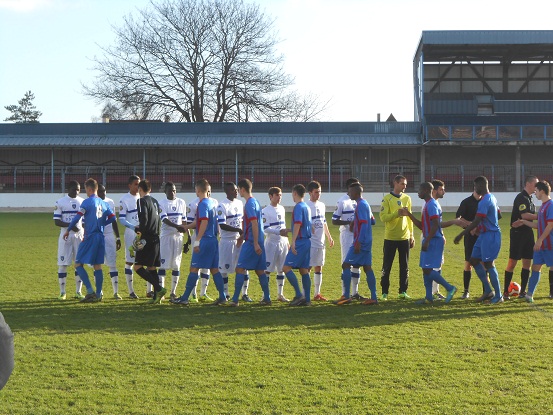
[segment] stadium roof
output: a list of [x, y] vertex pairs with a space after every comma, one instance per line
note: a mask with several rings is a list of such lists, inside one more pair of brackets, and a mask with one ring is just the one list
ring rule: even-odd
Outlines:
[[421, 125], [417, 122], [322, 122], [300, 123], [285, 122], [265, 123], [133, 123], [127, 123], [55, 124], [0, 124], [0, 148], [32, 148], [103, 147], [133, 147], [148, 148], [161, 147], [208, 146], [228, 147], [245, 146], [323, 146], [327, 147], [344, 146], [417, 146], [422, 144]]
[[535, 60], [540, 60], [545, 57], [551, 58], [553, 54], [553, 30], [464, 30], [459, 31], [423, 31], [415, 56], [415, 60], [422, 53], [426, 62], [449, 60], [461, 56], [474, 60], [522, 61]]

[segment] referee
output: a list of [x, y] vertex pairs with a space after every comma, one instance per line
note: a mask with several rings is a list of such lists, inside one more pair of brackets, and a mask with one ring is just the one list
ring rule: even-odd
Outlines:
[[[473, 248], [478, 236], [474, 231], [464, 236], [464, 252], [465, 258], [463, 275], [464, 291], [461, 299], [467, 299], [470, 297], [469, 290], [470, 282], [472, 274], [472, 267], [469, 261], [472, 254]], [[464, 199], [461, 203], [456, 213], [457, 218], [461, 217], [470, 222], [474, 221], [481, 196], [474, 191], [473, 191], [472, 195]]]
[[[509, 299], [508, 292], [508, 288], [512, 280], [514, 270], [518, 261], [522, 259], [521, 280], [521, 291], [519, 295], [522, 299], [525, 295], [530, 273], [531, 262], [533, 257], [534, 237], [533, 229], [528, 226], [523, 226], [516, 228], [511, 226], [510, 230], [510, 241], [509, 258], [504, 277], [504, 299]], [[537, 219], [536, 210], [532, 198], [538, 178], [532, 175], [526, 177], [524, 189], [516, 197], [513, 204], [511, 219], [511, 225], [517, 220], [522, 219], [532, 221]]]

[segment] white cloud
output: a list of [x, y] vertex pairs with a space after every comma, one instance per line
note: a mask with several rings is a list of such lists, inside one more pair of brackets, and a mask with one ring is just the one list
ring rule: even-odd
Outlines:
[[51, 6], [53, 2], [52, 0], [0, 0], [0, 9], [5, 9], [18, 12], [31, 12]]

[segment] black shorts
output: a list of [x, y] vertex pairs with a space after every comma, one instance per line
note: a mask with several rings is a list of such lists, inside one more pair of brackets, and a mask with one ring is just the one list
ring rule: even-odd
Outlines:
[[472, 255], [473, 248], [478, 238], [478, 235], [473, 235], [469, 234], [464, 236], [464, 243], [465, 261], [469, 261]]
[[135, 253], [135, 264], [141, 265], [145, 267], [160, 267], [160, 243], [159, 238], [149, 239], [143, 238], [146, 240], [146, 244], [143, 249]]
[[527, 229], [531, 232], [525, 231], [521, 231], [521, 229], [511, 228], [510, 233], [510, 239], [509, 258], [514, 260], [529, 259], [533, 259], [533, 248], [535, 243], [533, 230]]

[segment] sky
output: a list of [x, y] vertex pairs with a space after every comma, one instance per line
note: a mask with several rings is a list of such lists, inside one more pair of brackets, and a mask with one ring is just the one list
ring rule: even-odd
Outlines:
[[[534, 0], [526, 8], [518, 2], [489, 0], [442, 1], [426, 0], [254, 0], [264, 13], [274, 19], [274, 28], [279, 39], [278, 52], [284, 55], [284, 70], [296, 79], [294, 88], [301, 93], [315, 95], [328, 106], [320, 121], [376, 121], [378, 113], [384, 121], [392, 112], [398, 121], [413, 121], [413, 57], [423, 30], [551, 30], [550, 1]], [[35, 96], [34, 104], [43, 114], [39, 120], [43, 123], [86, 123], [98, 120], [102, 107], [83, 94], [82, 84], [90, 84], [95, 77], [93, 57], [102, 55], [100, 46], [108, 46], [114, 39], [113, 26], [121, 26], [123, 17], [149, 7], [150, 0], [0, 0], [0, 49], [2, 53], [0, 68], [0, 122], [12, 114], [3, 107], [18, 102], [29, 89]]]

